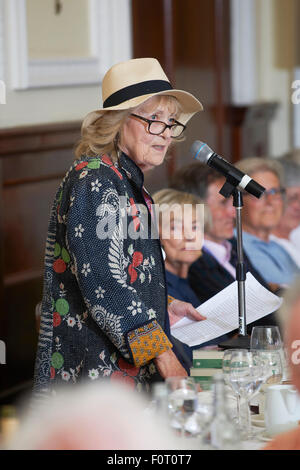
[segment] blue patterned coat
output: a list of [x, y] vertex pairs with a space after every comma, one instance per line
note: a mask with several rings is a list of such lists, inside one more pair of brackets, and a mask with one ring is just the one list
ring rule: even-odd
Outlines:
[[51, 212], [45, 256], [45, 267], [41, 325], [35, 371], [35, 393], [42, 394], [57, 387], [60, 383], [76, 383], [86, 380], [94, 381], [101, 377], [125, 381], [139, 388], [159, 379], [153, 360], [157, 355], [170, 348], [165, 276], [160, 244], [153, 219], [145, 202], [143, 190], [143, 174], [131, 159], [122, 153], [119, 166], [112, 164], [108, 156], [83, 158], [73, 164], [59, 187]]

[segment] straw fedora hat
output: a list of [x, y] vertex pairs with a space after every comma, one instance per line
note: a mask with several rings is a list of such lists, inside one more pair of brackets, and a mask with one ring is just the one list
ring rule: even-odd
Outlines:
[[90, 112], [83, 120], [82, 128], [85, 128], [94, 123], [105, 111], [120, 110], [124, 110], [136, 107], [155, 95], [170, 95], [176, 97], [181, 106], [182, 111], [178, 120], [184, 124], [197, 112], [203, 110], [202, 104], [190, 93], [180, 90], [173, 89], [159, 62], [154, 58], [138, 58], [119, 63], [111, 67], [104, 76], [102, 83], [102, 90], [103, 108]]

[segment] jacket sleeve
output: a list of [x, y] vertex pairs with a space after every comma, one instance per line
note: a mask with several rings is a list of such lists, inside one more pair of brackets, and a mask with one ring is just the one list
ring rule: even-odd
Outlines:
[[73, 261], [78, 284], [90, 315], [99, 327], [125, 358], [139, 367], [147, 363], [173, 346], [158, 322], [151, 306], [145, 305], [139, 297], [138, 291], [131, 285], [132, 275], [130, 268], [132, 264], [127, 247], [124, 218], [127, 212], [119, 192], [109, 179], [100, 178], [92, 176], [75, 183], [71, 197], [72, 201], [65, 222], [67, 227], [66, 232], [66, 243]]

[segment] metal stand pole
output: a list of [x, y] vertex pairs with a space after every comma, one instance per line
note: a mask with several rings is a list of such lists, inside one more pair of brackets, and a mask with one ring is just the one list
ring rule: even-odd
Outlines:
[[246, 271], [244, 261], [243, 251], [242, 234], [242, 222], [241, 213], [243, 205], [242, 192], [236, 189], [235, 189], [233, 193], [233, 204], [236, 209], [236, 219], [237, 241], [237, 257], [236, 274], [236, 278], [238, 286], [238, 296], [239, 318], [239, 336], [247, 336], [246, 327], [246, 304], [245, 291]]
[[239, 331], [238, 336], [220, 344], [218, 346], [224, 349], [249, 349], [250, 345], [250, 338], [247, 334], [246, 309], [245, 280], [246, 282], [246, 270], [243, 253], [242, 230], [242, 220], [241, 213], [243, 205], [242, 192], [232, 185], [232, 182], [227, 180], [220, 192], [225, 197], [229, 197], [231, 194], [233, 198], [233, 204], [236, 209], [236, 220], [237, 242], [237, 254], [236, 277], [238, 288]]

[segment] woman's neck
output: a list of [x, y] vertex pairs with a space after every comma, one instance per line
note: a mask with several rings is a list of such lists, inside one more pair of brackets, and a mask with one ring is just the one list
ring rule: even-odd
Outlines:
[[182, 278], [186, 279], [188, 276], [188, 272], [190, 265], [189, 263], [174, 262], [170, 262], [166, 257], [165, 262], [165, 266], [166, 270], [179, 277]]

